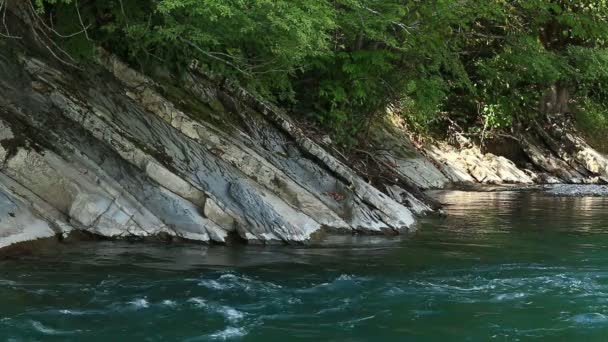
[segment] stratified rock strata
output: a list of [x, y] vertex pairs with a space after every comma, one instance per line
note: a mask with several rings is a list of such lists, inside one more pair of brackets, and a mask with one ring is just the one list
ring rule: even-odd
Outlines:
[[110, 238], [172, 236], [191, 240], [225, 242], [231, 234], [249, 241], [295, 243], [307, 242], [322, 230], [352, 233], [387, 233], [410, 229], [414, 223], [414, 214], [430, 209], [407, 191], [398, 198], [409, 198], [404, 204], [372, 186], [300, 131], [284, 114], [241, 90], [218, 86], [194, 71], [178, 86], [158, 83], [131, 69], [115, 57], [102, 52], [100, 63], [83, 72], [61, 66], [50, 58], [29, 53], [11, 41], [13, 53], [0, 59], [0, 214], [0, 247], [18, 242], [83, 231]]

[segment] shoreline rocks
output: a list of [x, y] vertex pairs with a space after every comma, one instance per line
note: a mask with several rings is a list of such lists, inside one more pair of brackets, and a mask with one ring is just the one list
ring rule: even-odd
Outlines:
[[394, 234], [414, 228], [415, 216], [431, 210], [416, 195], [398, 187], [391, 192], [399, 195], [392, 196], [371, 185], [299, 130], [286, 115], [241, 90], [217, 85], [193, 72], [179, 87], [169, 83], [160, 84], [129, 68], [111, 55], [103, 55], [100, 63], [83, 72], [58, 65], [51, 57], [38, 55], [12, 40], [13, 58], [0, 59], [0, 192], [7, 199], [0, 204], [0, 238], [0, 247], [35, 239], [62, 236], [78, 231], [113, 239], [124, 239], [166, 236], [209, 243], [226, 243], [235, 236], [252, 243], [306, 243], [329, 231], [353, 234]]
[[[35, 44], [25, 38], [4, 42], [0, 70], [0, 249], [24, 242], [62, 238], [81, 232], [110, 239], [179, 239], [210, 243], [227, 243], [236, 239], [254, 243], [304, 244], [323, 237], [327, 231], [348, 234], [397, 234], [414, 230], [417, 217], [438, 209], [421, 190], [480, 184], [516, 184], [528, 186], [547, 183], [601, 183], [608, 180], [608, 160], [571, 132], [555, 130], [545, 134], [522, 136], [520, 143], [530, 168], [496, 154], [484, 153], [463, 137], [458, 147], [441, 142], [416, 148], [398, 123], [382, 123], [371, 128], [370, 143], [377, 151], [366, 151], [390, 179], [385, 183], [373, 183], [329, 148], [330, 140], [316, 142], [280, 109], [233, 85], [213, 81], [197, 70], [192, 70], [182, 78], [154, 80], [132, 69], [111, 54], [100, 52], [99, 65], [90, 65], [83, 71], [64, 66], [29, 44]], [[557, 188], [556, 193], [583, 195], [588, 190]], [[602, 188], [594, 188], [597, 193], [604, 193]]]

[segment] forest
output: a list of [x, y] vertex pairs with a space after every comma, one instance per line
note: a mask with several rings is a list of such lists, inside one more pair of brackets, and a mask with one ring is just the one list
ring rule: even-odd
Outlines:
[[[179, 74], [194, 66], [217, 79], [233, 82], [267, 100], [287, 109], [293, 116], [310, 122], [344, 146], [352, 146], [362, 139], [370, 123], [388, 110], [401, 116], [411, 131], [423, 136], [445, 137], [455, 130], [482, 141], [503, 134], [507, 135], [549, 115], [559, 115], [575, 119], [576, 125], [599, 148], [605, 148], [602, 138], [608, 130], [608, 1], [603, 0], [294, 0], [35, 0], [30, 5], [35, 25], [51, 37], [57, 58], [67, 64], [94, 62], [100, 46], [118, 55], [136, 68], [150, 75]], [[11, 37], [10, 29], [5, 25], [0, 34]], [[8, 6], [6, 1], [0, 1], [0, 9]]]

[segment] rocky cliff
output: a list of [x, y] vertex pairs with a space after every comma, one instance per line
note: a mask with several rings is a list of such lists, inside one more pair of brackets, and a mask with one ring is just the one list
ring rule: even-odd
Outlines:
[[[549, 122], [547, 127], [524, 131], [514, 138], [519, 157], [513, 157], [499, 148], [483, 151], [461, 135], [456, 142], [414, 145], [396, 117], [371, 126], [365, 160], [353, 161], [338, 152], [329, 142], [309, 137], [285, 113], [240, 88], [214, 80], [193, 67], [180, 78], [159, 71], [152, 79], [132, 69], [111, 54], [100, 50], [97, 63], [76, 67], [63, 65], [53, 54], [25, 34], [22, 39], [0, 39], [0, 248], [44, 238], [60, 239], [80, 233], [107, 238], [138, 238], [179, 239], [223, 243], [234, 239], [262, 243], [305, 243], [322, 238], [325, 233], [361, 234], [395, 234], [414, 229], [416, 218], [436, 208], [420, 190], [442, 188], [455, 184], [605, 183], [608, 178], [608, 160], [584, 142], [565, 122]], [[371, 163], [386, 182], [372, 182], [364, 170]]]
[[309, 138], [280, 111], [240, 89], [213, 82], [194, 70], [180, 80], [154, 81], [131, 69], [112, 55], [101, 52], [99, 63], [76, 69], [63, 65], [46, 53], [39, 53], [18, 40], [3, 40], [0, 51], [0, 247], [41, 238], [68, 236], [74, 230], [111, 238], [148, 237], [175, 238], [222, 243], [231, 238], [267, 243], [275, 242], [298, 243], [310, 241], [326, 231], [349, 233], [395, 233], [413, 228], [416, 215], [429, 210], [428, 206], [404, 189], [394, 186], [391, 192], [375, 188]]

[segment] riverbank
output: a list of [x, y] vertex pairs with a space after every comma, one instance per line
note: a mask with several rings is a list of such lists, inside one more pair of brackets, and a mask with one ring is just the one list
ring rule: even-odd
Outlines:
[[[145, 75], [135, 70], [110, 53], [100, 50], [97, 61], [77, 68], [63, 65], [23, 28], [23, 39], [1, 40], [0, 77], [0, 205], [0, 248], [42, 239], [59, 240], [79, 236], [130, 240], [181, 240], [225, 244], [235, 241], [260, 244], [307, 244], [331, 234], [364, 234], [393, 235], [415, 230], [417, 219], [440, 208], [423, 190], [482, 184], [604, 183], [607, 178], [608, 160], [585, 143], [567, 122], [555, 120], [544, 135], [541, 130], [521, 133], [515, 158], [498, 150], [484, 151], [462, 135], [452, 144], [441, 142], [414, 143], [404, 125], [394, 114], [387, 114], [370, 127], [368, 144], [359, 150], [346, 153], [325, 136], [311, 134], [281, 109], [232, 84], [209, 76], [193, 64], [182, 77], [161, 72]], [[23, 24], [18, 17], [8, 16], [13, 28]]]
[[33, 37], [24, 29], [24, 40], [2, 40], [0, 115], [0, 217], [0, 248], [21, 242], [54, 237], [65, 238], [75, 231], [113, 239], [175, 238], [210, 243], [226, 243], [234, 239], [255, 243], [304, 243], [317, 238], [326, 231], [354, 234], [395, 234], [413, 227], [416, 215], [432, 210], [420, 198], [397, 186], [392, 189], [398, 197], [394, 198], [371, 184], [307, 136], [281, 111], [237, 87], [211, 80], [194, 68], [183, 78], [152, 79], [132, 69], [109, 53], [101, 52], [98, 61], [79, 70], [60, 64], [50, 53], [39, 50]]

